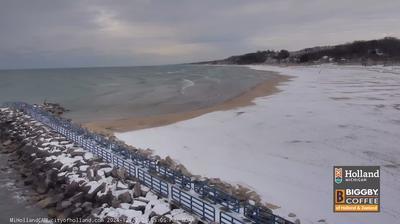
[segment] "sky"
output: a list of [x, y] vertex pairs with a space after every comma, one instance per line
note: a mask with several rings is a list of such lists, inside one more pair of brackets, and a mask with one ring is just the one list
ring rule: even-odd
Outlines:
[[400, 0], [394, 0], [281, 0], [66, 0], [0, 0], [0, 69], [21, 68], [74, 67], [148, 65], [170, 64], [219, 59], [234, 55], [268, 49], [280, 49], [297, 50], [307, 47], [345, 43], [355, 40], [364, 40], [380, 38], [387, 36], [400, 37], [400, 12]]

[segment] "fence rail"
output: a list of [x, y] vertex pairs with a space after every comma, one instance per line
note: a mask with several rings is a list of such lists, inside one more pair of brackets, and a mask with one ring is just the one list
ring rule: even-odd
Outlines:
[[279, 216], [273, 214], [269, 211], [265, 209], [252, 205], [248, 204], [244, 204], [244, 216], [250, 219], [256, 223], [257, 224], [263, 224], [265, 223], [270, 224], [268, 223], [275, 224], [291, 224], [294, 222], [291, 222]]
[[168, 197], [169, 193], [169, 184], [153, 176], [139, 168], [138, 171], [138, 179], [145, 185], [154, 191], [158, 194], [165, 197]]
[[238, 213], [239, 213], [240, 209], [240, 201], [236, 198], [214, 187], [208, 185], [207, 182], [195, 182], [194, 185], [194, 191], [206, 198], [210, 200], [215, 204], [220, 204], [231, 211]]
[[220, 224], [244, 224], [246, 223], [242, 221], [236, 218], [235, 218], [227, 213], [223, 212], [220, 212], [220, 221], [219, 219]]
[[196, 198], [189, 194], [175, 187], [172, 187], [171, 192], [173, 202], [174, 201], [179, 205], [190, 212], [198, 215], [204, 219], [208, 221], [213, 222], [215, 221], [215, 208], [209, 204], [197, 198]]
[[[108, 139], [103, 136], [90, 132], [78, 125], [72, 123], [68, 120], [60, 117], [56, 117], [37, 106], [21, 102], [13, 102], [4, 104], [5, 107], [20, 110], [29, 115], [34, 119], [46, 125], [65, 137], [108, 162], [112, 163], [116, 167], [125, 169], [130, 175], [138, 178], [141, 183], [149, 187], [152, 191], [161, 196], [168, 197], [170, 191], [173, 200], [184, 208], [208, 221], [216, 221], [215, 207], [192, 195], [183, 191], [192, 189], [201, 197], [223, 206], [231, 212], [239, 213], [235, 217], [244, 216], [248, 220], [235, 218], [227, 213], [223, 212], [219, 212], [219, 222], [225, 224], [253, 223], [260, 224], [293, 224], [293, 223], [268, 211], [256, 206], [252, 206], [248, 204], [242, 204], [242, 202], [233, 196], [210, 185], [206, 182], [200, 182], [192, 181], [190, 177], [185, 175], [180, 172], [159, 164], [155, 161], [144, 156], [137, 152], [128, 149], [116, 142]], [[241, 206], [244, 212], [240, 213]]]

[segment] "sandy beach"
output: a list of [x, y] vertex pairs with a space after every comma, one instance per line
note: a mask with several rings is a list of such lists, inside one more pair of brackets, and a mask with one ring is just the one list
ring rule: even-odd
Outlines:
[[233, 98], [219, 104], [213, 106], [200, 109], [177, 113], [166, 114], [164, 115], [140, 117], [130, 117], [119, 119], [105, 120], [101, 120], [93, 122], [85, 123], [82, 125], [91, 130], [98, 132], [111, 134], [115, 132], [123, 132], [156, 127], [163, 126], [190, 119], [215, 111], [224, 111], [254, 104], [253, 100], [258, 97], [270, 95], [280, 91], [277, 86], [289, 81], [291, 77], [286, 75], [282, 75], [275, 72], [268, 72], [269, 79], [257, 85]]
[[[0, 15], [0, 175], [0, 223], [32, 222], [83, 223], [263, 224], [400, 224], [400, 56], [400, 0], [372, 1], [315, 1], [273, 0], [231, 1], [227, 0], [179, 1], [23, 1], [1, 0]], [[52, 220], [29, 219], [41, 216]]]
[[[121, 133], [116, 133], [117, 138], [137, 147], [154, 149], [154, 153], [163, 157], [170, 156], [187, 167], [190, 172], [209, 177], [218, 177], [233, 184], [240, 184], [255, 190], [264, 201], [280, 206], [274, 212], [286, 218], [289, 213], [293, 213], [304, 223], [310, 224], [319, 223], [396, 223], [400, 217], [398, 206], [400, 186], [400, 153], [397, 147], [400, 143], [399, 110], [399, 67], [318, 65], [312, 66], [279, 67], [271, 66], [253, 66], [254, 69], [275, 71], [285, 75], [295, 76], [292, 81], [279, 86], [280, 92], [255, 99], [254, 105], [225, 111], [217, 111], [166, 126]], [[332, 169], [333, 165], [381, 165], [382, 206], [380, 213], [358, 214], [352, 213], [344, 214], [332, 213]]]

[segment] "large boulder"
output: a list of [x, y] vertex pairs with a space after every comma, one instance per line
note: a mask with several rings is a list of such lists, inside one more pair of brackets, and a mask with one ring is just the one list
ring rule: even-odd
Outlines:
[[107, 204], [111, 206], [114, 199], [115, 198], [111, 191], [112, 190], [108, 190], [106, 194], [101, 194], [99, 197], [99, 194], [96, 198], [96, 202], [100, 204]]
[[69, 200], [66, 200], [58, 202], [56, 208], [58, 211], [62, 211], [66, 209], [67, 208], [71, 207], [73, 203]]
[[81, 217], [83, 213], [84, 212], [82, 208], [78, 207], [74, 209], [71, 211], [71, 217]]
[[111, 206], [114, 208], [119, 208], [121, 203], [120, 201], [115, 198], [114, 198], [111, 203]]
[[127, 172], [123, 169], [119, 169], [115, 168], [111, 171], [111, 175], [115, 178], [118, 178], [119, 180], [124, 181], [128, 176]]
[[84, 208], [82, 209], [86, 212], [91, 211], [93, 207], [93, 203], [91, 202], [85, 201], [87, 202], [81, 203], [83, 204], [79, 207]]
[[46, 208], [55, 207], [57, 203], [59, 200], [58, 198], [49, 196], [50, 197], [47, 197], [38, 202], [36, 205], [42, 208]]
[[132, 201], [132, 197], [130, 193], [128, 192], [130, 191], [127, 191], [119, 195], [118, 196], [118, 200], [122, 203], [131, 203]]
[[54, 187], [56, 185], [57, 179], [57, 174], [58, 174], [56, 169], [51, 169], [46, 172], [45, 185], [48, 187]]
[[136, 198], [142, 196], [142, 192], [140, 183], [138, 182], [134, 185], [133, 192], [133, 197]]
[[65, 190], [64, 190], [66, 197], [71, 197], [77, 193], [78, 191], [79, 193], [80, 187], [78, 182], [73, 181], [70, 183], [65, 185]]
[[[102, 184], [95, 186], [91, 186], [90, 190], [88, 192], [85, 197], [90, 200], [93, 200], [97, 194], [99, 192], [105, 189], [106, 185], [106, 183], [102, 183]], [[93, 180], [92, 182], [88, 182], [91, 183], [95, 183]]]
[[72, 203], [76, 203], [80, 201], [81, 201], [82, 197], [83, 199], [84, 193], [85, 192], [79, 192], [77, 193], [69, 199]]

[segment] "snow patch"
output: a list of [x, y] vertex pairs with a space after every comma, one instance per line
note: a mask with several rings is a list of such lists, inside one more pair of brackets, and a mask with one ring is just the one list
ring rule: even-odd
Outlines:
[[[399, 67], [383, 67], [339, 66], [333, 65], [282, 67], [259, 65], [250, 67], [259, 70], [269, 70], [292, 76], [292, 81], [279, 85], [280, 93], [255, 99], [255, 105], [227, 111], [214, 112], [189, 120], [166, 126], [116, 134], [118, 138], [135, 147], [155, 149], [155, 153], [163, 157], [169, 156], [183, 163], [192, 173], [210, 177], [217, 177], [234, 184], [248, 185], [263, 197], [263, 201], [279, 206], [274, 212], [287, 218], [290, 212], [295, 213], [302, 223], [318, 223], [318, 220], [325, 219], [327, 223], [397, 223], [400, 218], [400, 212], [397, 208], [400, 200], [400, 152], [398, 148], [400, 144], [400, 84]], [[381, 212], [376, 214], [340, 214], [332, 212], [332, 169], [333, 165], [380, 165], [382, 174]], [[237, 116], [238, 111], [243, 114]]]

